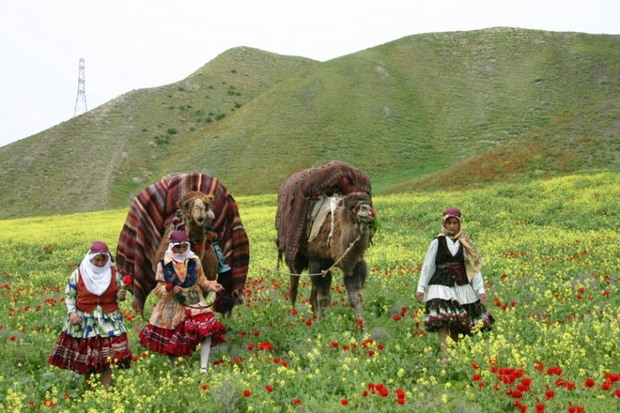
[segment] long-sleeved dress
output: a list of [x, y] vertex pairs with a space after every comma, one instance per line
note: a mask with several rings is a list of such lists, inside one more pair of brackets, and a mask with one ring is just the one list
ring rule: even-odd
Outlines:
[[[157, 284], [153, 292], [158, 298], [149, 322], [139, 334], [140, 344], [153, 351], [166, 355], [180, 356], [193, 354], [198, 344], [202, 343], [207, 337], [211, 337], [211, 347], [225, 341], [225, 327], [215, 316], [211, 308], [215, 294], [211, 291], [207, 296], [208, 303], [203, 296], [203, 291], [213, 290], [216, 282], [207, 280], [198, 258], [195, 256], [180, 263], [172, 259], [166, 258], [158, 263], [156, 275]], [[172, 291], [175, 284], [183, 287], [183, 294], [179, 297]]]
[[116, 296], [120, 283], [120, 278], [114, 269], [106, 292], [99, 296], [90, 293], [86, 287], [78, 268], [71, 275], [65, 289], [65, 302], [68, 314], [75, 311], [81, 318], [81, 324], [72, 324], [68, 318], [53, 350], [47, 361], [51, 364], [64, 369], [69, 369], [81, 374], [100, 372], [106, 367], [114, 363], [118, 368], [128, 368], [131, 364], [132, 355], [129, 348], [126, 330], [123, 324], [123, 316], [117, 305]]
[[417, 292], [424, 293], [425, 309], [426, 316], [424, 321], [426, 330], [432, 332], [436, 331], [445, 326], [453, 331], [469, 335], [476, 324], [482, 323], [481, 330], [486, 330], [490, 328], [494, 321], [492, 316], [480, 301], [480, 294], [485, 293], [484, 280], [480, 271], [469, 282], [465, 269], [463, 247], [458, 239], [454, 240], [445, 236], [437, 236], [430, 244], [422, 267], [418, 284]]

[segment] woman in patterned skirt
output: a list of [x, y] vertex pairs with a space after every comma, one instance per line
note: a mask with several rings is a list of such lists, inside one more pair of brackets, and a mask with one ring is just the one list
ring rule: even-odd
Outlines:
[[461, 211], [456, 208], [449, 208], [444, 211], [442, 219], [442, 232], [435, 237], [429, 246], [420, 275], [416, 295], [416, 301], [425, 303], [425, 329], [430, 332], [437, 332], [443, 361], [447, 360], [448, 353], [447, 336], [457, 343], [459, 334], [471, 335], [477, 325], [482, 330], [489, 330], [494, 320], [484, 307], [487, 299], [481, 272], [482, 258], [468, 236], [461, 229]]
[[210, 348], [225, 340], [225, 327], [215, 316], [211, 308], [216, 292], [220, 291], [223, 287], [215, 281], [210, 281], [205, 277], [199, 257], [189, 249], [189, 239], [185, 231], [173, 231], [170, 235], [168, 248], [163, 258], [157, 265], [156, 279], [157, 284], [153, 291], [159, 299], [148, 323], [139, 334], [141, 345], [153, 351], [169, 356], [171, 361], [178, 357], [188, 358], [201, 343], [201, 371], [207, 373]]
[[111, 382], [112, 376], [111, 364], [115, 364], [118, 368], [128, 368], [131, 364], [132, 355], [129, 348], [126, 331], [123, 322], [123, 317], [118, 306], [117, 300], [125, 300], [126, 291], [119, 288], [121, 283], [113, 264], [108, 247], [104, 242], [98, 241], [93, 243], [79, 266], [71, 275], [65, 289], [65, 301], [68, 316], [61, 334], [48, 360], [49, 363], [60, 368], [67, 369], [86, 376], [87, 387], [92, 385], [91, 375], [100, 373], [102, 386], [107, 390]]

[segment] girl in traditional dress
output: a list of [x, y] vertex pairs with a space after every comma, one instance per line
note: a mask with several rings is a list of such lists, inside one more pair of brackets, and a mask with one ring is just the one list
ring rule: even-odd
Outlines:
[[169, 238], [169, 245], [162, 260], [157, 265], [156, 279], [157, 284], [153, 291], [159, 299], [148, 323], [139, 334], [140, 344], [151, 350], [168, 356], [171, 361], [182, 356], [186, 361], [193, 353], [201, 343], [200, 353], [201, 371], [207, 373], [210, 348], [225, 340], [225, 327], [215, 316], [211, 308], [216, 292], [220, 291], [223, 287], [215, 281], [210, 281], [205, 277], [199, 257], [191, 251], [189, 239], [185, 231], [173, 231]]
[[494, 321], [492, 316], [485, 308], [487, 298], [481, 272], [482, 258], [468, 236], [461, 229], [461, 211], [456, 208], [449, 208], [444, 211], [442, 219], [442, 231], [430, 243], [421, 271], [416, 294], [416, 301], [425, 303], [425, 329], [430, 332], [437, 332], [443, 359], [447, 360], [448, 353], [447, 336], [457, 343], [459, 334], [471, 335], [476, 325], [482, 331], [490, 329]]
[[65, 289], [65, 301], [68, 317], [61, 334], [48, 360], [50, 364], [65, 369], [70, 369], [76, 373], [85, 375], [87, 386], [92, 386], [91, 375], [100, 373], [102, 386], [107, 391], [112, 378], [111, 364], [115, 364], [118, 368], [128, 368], [131, 364], [132, 355], [129, 348], [126, 330], [123, 324], [123, 317], [119, 309], [117, 300], [125, 301], [126, 291], [120, 288], [121, 282], [114, 267], [108, 247], [104, 242], [98, 241], [93, 243], [79, 266], [71, 275]]

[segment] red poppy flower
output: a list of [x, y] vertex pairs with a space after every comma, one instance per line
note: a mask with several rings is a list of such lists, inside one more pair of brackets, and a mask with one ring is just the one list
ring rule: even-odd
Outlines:
[[404, 405], [405, 403], [405, 399], [403, 398], [397, 398], [397, 403], [401, 405]]
[[302, 403], [302, 401], [298, 398], [296, 398], [292, 400], [292, 404], [295, 405], [301, 405]]
[[615, 382], [619, 382], [620, 380], [620, 374], [608, 373], [607, 374], [606, 372], [605, 377], [608, 381]]
[[348, 399], [344, 398], [343, 399], [342, 398], [340, 402], [343, 406], [347, 406], [349, 403]]
[[122, 281], [124, 285], [128, 288], [130, 288], [133, 282], [133, 278], [129, 275], [126, 275], [122, 277]]
[[586, 388], [592, 388], [594, 387], [596, 383], [595, 382], [592, 378], [586, 378], [584, 384]]
[[173, 287], [172, 283], [166, 283], [165, 288], [167, 292], [168, 292], [172, 291]]
[[364, 390], [364, 392], [363, 390], [361, 394], [362, 396], [363, 397], [367, 397], [368, 395], [368, 391]]
[[268, 342], [259, 342], [258, 345], [258, 350], [263, 351], [269, 351], [273, 350], [273, 346]]
[[331, 345], [332, 348], [337, 348], [339, 347], [339, 343], [336, 341], [332, 341], [330, 345]]
[[274, 387], [270, 385], [266, 385], [265, 388], [266, 391], [269, 392], [273, 392], [274, 388]]
[[251, 395], [251, 391], [249, 390], [244, 390], [243, 395], [245, 397], [250, 397]]
[[541, 403], [540, 403], [535, 406], [535, 412], [538, 413], [543, 413], [545, 410], [545, 405]]
[[402, 389], [398, 388], [395, 392], [397, 396], [397, 398], [405, 398], [405, 393]]
[[203, 391], [206, 391], [208, 388], [208, 384], [203, 384], [201, 387]]

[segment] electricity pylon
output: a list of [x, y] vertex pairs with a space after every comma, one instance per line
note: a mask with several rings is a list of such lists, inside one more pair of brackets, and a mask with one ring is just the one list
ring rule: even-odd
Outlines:
[[74, 116], [81, 114], [87, 111], [87, 107], [85, 91], [85, 61], [83, 58], [79, 58], [79, 64], [78, 87], [74, 111]]

